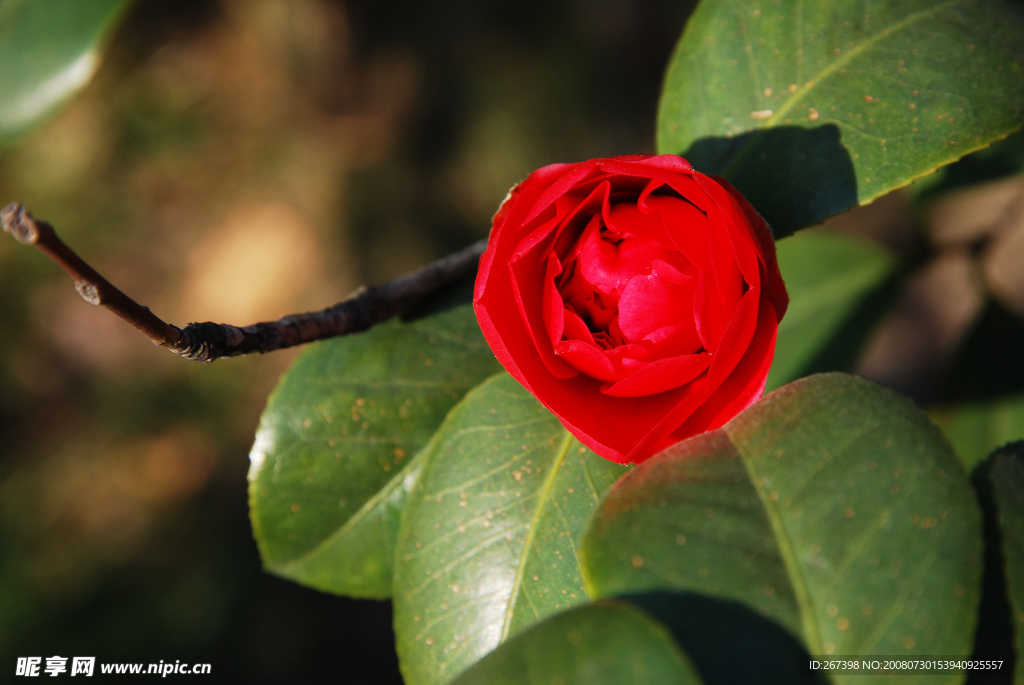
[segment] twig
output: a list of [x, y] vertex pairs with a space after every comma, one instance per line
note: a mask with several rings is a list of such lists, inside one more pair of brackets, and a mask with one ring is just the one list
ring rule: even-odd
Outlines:
[[50, 224], [33, 218], [21, 204], [10, 204], [0, 211], [0, 222], [5, 230], [22, 243], [35, 245], [74, 279], [76, 291], [89, 303], [104, 306], [145, 334], [155, 343], [191, 360], [209, 362], [222, 357], [237, 356], [256, 352], [263, 353], [365, 330], [396, 315], [473, 272], [486, 245], [486, 241], [482, 241], [384, 284], [360, 288], [339, 303], [320, 311], [289, 315], [276, 321], [262, 322], [243, 327], [209, 322], [189, 324], [182, 329], [165, 322], [111, 284], [64, 244]]

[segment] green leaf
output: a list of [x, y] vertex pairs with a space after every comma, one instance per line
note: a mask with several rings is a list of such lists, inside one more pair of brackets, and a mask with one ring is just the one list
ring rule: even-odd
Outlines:
[[454, 681], [456, 685], [619, 685], [631, 683], [647, 685], [677, 685], [698, 684], [702, 682], [687, 658], [677, 647], [665, 628], [639, 610], [623, 603], [599, 602], [578, 607], [553, 616], [512, 638]]
[[88, 82], [98, 67], [102, 48], [122, 15], [130, 4], [130, 0], [3, 0], [0, 4], [0, 91], [0, 142], [5, 142], [45, 117]]
[[1017, 656], [1014, 683], [1024, 682], [1024, 442], [1016, 442], [997, 451], [990, 457], [986, 473], [994, 510], [991, 513], [996, 534], [991, 542], [1000, 546], [991, 557], [1002, 564], [1004, 597], [999, 599], [1009, 600], [1009, 632], [1013, 634], [1013, 647]]
[[[732, 685], [736, 683], [756, 683], [760, 685], [809, 685], [827, 682], [822, 676], [805, 668], [810, 658], [805, 649], [792, 635], [777, 624], [739, 603], [690, 592], [653, 592], [640, 595], [629, 595], [621, 599], [641, 608], [668, 628], [681, 649], [688, 654], [694, 666], [708, 685]], [[737, 658], [738, 645], [743, 657]]]
[[447, 682], [516, 632], [557, 611], [586, 600], [577, 559], [577, 539], [601, 495], [627, 468], [600, 458], [573, 438], [552, 414], [510, 376], [502, 372], [474, 390], [450, 414], [427, 448], [422, 472], [403, 512], [395, 565], [394, 605], [397, 648], [408, 685]]
[[[891, 253], [879, 245], [839, 233], [809, 231], [778, 241], [777, 248], [779, 264], [790, 298], [790, 305], [779, 327], [775, 355], [767, 385], [771, 391], [815, 369], [815, 362], [830, 348], [844, 347], [839, 354], [847, 357], [858, 349], [869, 327], [857, 316], [870, 295], [879, 291], [897, 271], [898, 263]], [[867, 315], [877, 315], [882, 308], [873, 305]]]
[[924, 203], [943, 193], [1017, 174], [1024, 173], [1024, 131], [1019, 131], [1005, 139], [1001, 140], [986, 148], [966, 156], [955, 163], [945, 167], [937, 173], [920, 180], [913, 185], [910, 192], [912, 200], [918, 203]]
[[693, 14], [671, 60], [659, 110], [657, 132], [659, 152], [683, 154], [699, 171], [726, 176], [773, 226], [778, 237], [885, 194], [1012, 133], [1024, 124], [1024, 53], [1019, 49], [1024, 20], [999, 0], [907, 0], [900, 2], [759, 2], [755, 0], [702, 1]]
[[950, 441], [967, 469], [972, 469], [998, 447], [1011, 441], [1024, 438], [1024, 393], [996, 400], [971, 402], [956, 406], [933, 408], [929, 412]]
[[282, 378], [263, 415], [251, 455], [250, 502], [252, 523], [266, 569], [318, 589], [360, 597], [387, 598], [391, 592], [393, 552], [400, 512], [423, 461], [417, 457], [447, 413], [469, 390], [499, 368], [480, 332], [469, 304], [409, 323], [393, 321], [363, 333], [310, 345]]
[[942, 436], [911, 402], [864, 380], [840, 374], [824, 374], [803, 379], [776, 391], [722, 428], [680, 443], [631, 472], [606, 495], [581, 542], [587, 588], [596, 597], [660, 590], [691, 591], [741, 603], [789, 630], [812, 654], [871, 655], [969, 654], [979, 601], [981, 570], [981, 521], [966, 474]]

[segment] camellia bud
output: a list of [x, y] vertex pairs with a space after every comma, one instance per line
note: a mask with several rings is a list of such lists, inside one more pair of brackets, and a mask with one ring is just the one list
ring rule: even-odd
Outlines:
[[723, 180], [702, 175], [677, 155], [619, 157], [543, 167], [513, 189], [495, 216], [488, 247], [481, 260], [474, 297], [476, 315], [486, 338], [503, 366], [559, 418], [566, 428], [598, 454], [616, 462], [640, 462], [679, 440], [720, 426], [758, 399], [763, 393], [774, 350], [778, 323], [789, 304], [768, 226], [739, 193]]

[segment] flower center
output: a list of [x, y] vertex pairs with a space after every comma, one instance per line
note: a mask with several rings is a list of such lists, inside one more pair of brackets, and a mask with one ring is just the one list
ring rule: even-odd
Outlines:
[[[696, 353], [702, 349], [696, 330], [693, 306], [697, 276], [693, 267], [678, 250], [667, 248], [652, 237], [619, 231], [606, 225], [601, 214], [595, 214], [578, 238], [560, 258], [564, 268], [555, 281], [568, 316], [575, 315], [586, 328], [594, 345], [604, 350], [631, 344], [639, 345], [648, 353], [666, 352], [666, 343], [673, 354]], [[562, 339], [578, 339], [572, 326], [567, 326]], [[637, 212], [635, 205], [616, 205], [623, 211]]]

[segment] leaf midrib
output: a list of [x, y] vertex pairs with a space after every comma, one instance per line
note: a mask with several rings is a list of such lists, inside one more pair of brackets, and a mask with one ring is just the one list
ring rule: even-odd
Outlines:
[[851, 61], [865, 50], [884, 38], [922, 19], [956, 5], [963, 4], [965, 0], [947, 0], [947, 1], [912, 14], [897, 22], [886, 27], [848, 51], [805, 82], [759, 127], [746, 145], [736, 153], [732, 161], [720, 174], [726, 178], [731, 178], [738, 168], [747, 158], [762, 138], [773, 127], [801, 100], [819, 84]]
[[538, 492], [538, 502], [527, 528], [523, 546], [519, 556], [515, 577], [513, 583], [508, 606], [504, 613], [500, 642], [504, 642], [508, 637], [514, 612], [525, 575], [526, 564], [541, 517], [559, 471], [565, 459], [572, 441], [572, 435], [565, 430], [565, 436], [561, 447], [555, 457]]
[[721, 429], [729, 439], [745, 468], [751, 483], [758, 495], [775, 536], [780, 557], [783, 561], [792, 586], [797, 605], [806, 646], [811, 654], [823, 654], [822, 642], [808, 586], [797, 557], [795, 548], [783, 521], [779, 509], [771, 500], [764, 485], [765, 481], [754, 465], [752, 457], [736, 437], [729, 432], [728, 425]]

